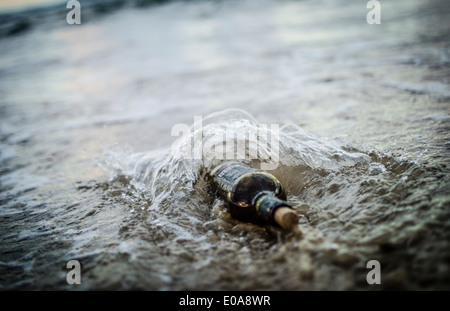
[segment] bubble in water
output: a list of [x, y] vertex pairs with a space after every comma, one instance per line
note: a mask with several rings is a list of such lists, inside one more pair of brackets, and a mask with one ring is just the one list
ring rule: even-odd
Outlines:
[[376, 175], [381, 174], [385, 172], [386, 172], [386, 167], [381, 163], [371, 163], [368, 169], [368, 173], [371, 175]]

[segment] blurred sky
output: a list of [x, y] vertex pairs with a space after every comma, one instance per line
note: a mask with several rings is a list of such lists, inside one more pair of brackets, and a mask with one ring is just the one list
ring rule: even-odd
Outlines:
[[62, 0], [0, 0], [0, 11], [4, 12], [7, 11], [14, 11], [21, 10], [27, 8], [37, 7], [50, 4], [61, 3], [66, 2], [68, 1]]

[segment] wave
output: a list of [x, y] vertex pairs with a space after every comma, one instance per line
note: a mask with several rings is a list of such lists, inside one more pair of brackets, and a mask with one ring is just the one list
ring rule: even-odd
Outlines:
[[[6, 10], [0, 11], [0, 38], [22, 35], [35, 28], [43, 25], [60, 26], [66, 25], [66, 16], [70, 9], [66, 8], [67, 1], [60, 1], [58, 4], [53, 1], [49, 3], [43, 3], [37, 6], [32, 6], [20, 7], [16, 9]], [[174, 0], [132, 0], [128, 1], [122, 0], [85, 0], [81, 2], [81, 9], [82, 23], [89, 22], [104, 15], [113, 13], [121, 9], [130, 8], [142, 8], [160, 5]], [[185, 2], [190, 0], [183, 0]]]

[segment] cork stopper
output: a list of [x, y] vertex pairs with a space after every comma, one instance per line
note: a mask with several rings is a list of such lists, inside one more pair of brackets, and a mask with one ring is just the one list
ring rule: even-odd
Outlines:
[[299, 219], [299, 218], [296, 212], [292, 209], [288, 207], [282, 206], [278, 208], [277, 208], [274, 213], [274, 218], [275, 222], [285, 229], [290, 230], [297, 226]]

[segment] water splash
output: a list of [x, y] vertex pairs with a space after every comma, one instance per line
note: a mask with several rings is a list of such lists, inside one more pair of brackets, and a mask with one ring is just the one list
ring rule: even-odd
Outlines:
[[[280, 145], [276, 148], [268, 144], [252, 144], [248, 137], [263, 141], [267, 139], [266, 132], [262, 133], [260, 129], [261, 125], [248, 113], [239, 109], [229, 109], [221, 112], [214, 113], [202, 119], [200, 127], [195, 123], [190, 127], [190, 131], [175, 142], [171, 147], [166, 149], [135, 154], [115, 152], [111, 150], [106, 151], [105, 165], [114, 176], [121, 175], [126, 175], [130, 177], [132, 185], [138, 189], [155, 205], [169, 198], [176, 201], [190, 196], [205, 169], [218, 160], [216, 150], [220, 149], [225, 156], [225, 160], [239, 160], [259, 168], [266, 159], [279, 159], [274, 173], [281, 179], [289, 179], [292, 173], [317, 170], [338, 171], [344, 167], [352, 166], [370, 161], [370, 157], [365, 153], [358, 151], [349, 151], [349, 146], [339, 141], [317, 136], [306, 132], [296, 125], [281, 125], [276, 142]], [[247, 146], [247, 152], [244, 158], [239, 158], [241, 150], [235, 146]], [[261, 158], [249, 158], [248, 154], [259, 155]], [[224, 129], [223, 133], [217, 134], [218, 127]], [[193, 158], [193, 154], [204, 155], [200, 158]], [[248, 136], [251, 132], [255, 136]]]

